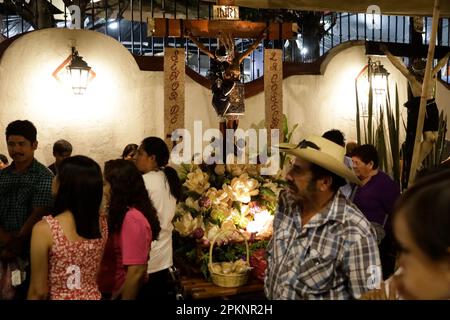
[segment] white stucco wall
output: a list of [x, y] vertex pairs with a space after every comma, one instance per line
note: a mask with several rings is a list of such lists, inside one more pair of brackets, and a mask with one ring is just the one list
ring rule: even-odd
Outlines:
[[[38, 130], [39, 147], [35, 155], [38, 160], [47, 165], [53, 162], [52, 149], [53, 143], [60, 138], [66, 139], [72, 143], [74, 150], [73, 154], [83, 154], [91, 156], [103, 166], [104, 161], [118, 157], [127, 143], [141, 141], [144, 134], [155, 134], [156, 126], [152, 119], [152, 109], [156, 109], [153, 96], [158, 90], [147, 85], [152, 81], [143, 81], [144, 75], [139, 69], [133, 58], [123, 46], [111, 38], [97, 32], [61, 29], [47, 29], [27, 34], [14, 42], [5, 52], [0, 63], [0, 124], [2, 138], [8, 122], [18, 119], [27, 119], [33, 122]], [[82, 97], [73, 95], [70, 88], [52, 78], [52, 73], [66, 58], [70, 53], [73, 40], [79, 53], [98, 75], [90, 84], [87, 91]], [[0, 140], [0, 152], [6, 153], [5, 138]]]
[[[326, 69], [324, 75], [318, 76], [296, 76], [286, 79], [284, 85], [285, 98], [284, 103], [285, 111], [288, 116], [288, 120], [291, 128], [295, 123], [299, 123], [299, 128], [294, 135], [294, 141], [301, 136], [312, 134], [320, 135], [327, 130], [334, 128], [343, 131], [346, 137], [347, 141], [356, 140], [356, 103], [355, 80], [361, 70], [367, 63], [364, 46], [354, 46], [339, 53], [331, 60]], [[391, 65], [387, 59], [380, 57], [373, 58], [381, 61], [390, 73], [389, 79], [391, 86], [391, 92], [393, 96], [396, 82], [399, 88], [399, 97], [402, 104], [407, 99], [406, 82], [403, 76]]]
[[[133, 58], [124, 47], [113, 39], [97, 32], [59, 29], [46, 29], [28, 34], [15, 41], [6, 51], [0, 61], [0, 138], [0, 153], [7, 153], [4, 133], [7, 123], [17, 119], [30, 119], [38, 129], [39, 146], [35, 156], [46, 165], [53, 163], [52, 146], [57, 139], [63, 138], [72, 142], [75, 154], [87, 154], [102, 164], [107, 160], [118, 157], [125, 145], [132, 142], [138, 143], [145, 137], [151, 135], [163, 136], [163, 82], [163, 72], [141, 72]], [[356, 140], [354, 79], [367, 62], [364, 46], [354, 46], [339, 53], [329, 62], [324, 75], [294, 76], [284, 79], [283, 92], [284, 111], [287, 115], [290, 128], [297, 122], [301, 125], [294, 136], [294, 141], [309, 134], [320, 134], [332, 128], [340, 129], [346, 134], [347, 140]], [[57, 66], [69, 55], [73, 39], [80, 54], [97, 74], [84, 96], [74, 96], [70, 89], [50, 76]], [[193, 133], [194, 120], [201, 120], [203, 129], [218, 128], [217, 118], [211, 104], [211, 92], [186, 76], [186, 94], [185, 127]], [[240, 127], [245, 129], [264, 120], [264, 92], [246, 100], [246, 114], [240, 121]], [[390, 72], [391, 91], [394, 96], [394, 83], [398, 84], [401, 106], [407, 100], [406, 79], [384, 57], [377, 57]], [[450, 112], [450, 91], [438, 84], [437, 98], [439, 106]], [[401, 107], [406, 120], [405, 108]]]

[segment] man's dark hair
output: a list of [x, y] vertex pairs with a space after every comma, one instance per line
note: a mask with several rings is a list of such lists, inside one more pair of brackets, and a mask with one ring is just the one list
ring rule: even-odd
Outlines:
[[8, 164], [9, 163], [8, 159], [5, 155], [1, 154], [0, 155], [0, 161], [5, 164]]
[[10, 123], [9, 123], [6, 129], [6, 139], [7, 139], [12, 135], [22, 136], [26, 139], [32, 143], [36, 142], [37, 132], [36, 128], [33, 123], [27, 120], [16, 120]]
[[59, 139], [61, 140], [56, 141], [53, 146], [53, 154], [55, 155], [57, 154], [62, 156], [66, 154], [69, 154], [69, 156], [72, 152], [72, 145], [67, 141], [63, 139]]
[[346, 184], [346, 180], [343, 178], [330, 171], [323, 168], [313, 163], [312, 162], [310, 168], [312, 175], [312, 181], [316, 181], [317, 180], [328, 176], [332, 178], [331, 190], [334, 192], [338, 191], [340, 187], [344, 186]]
[[378, 153], [374, 146], [369, 144], [365, 144], [358, 147], [354, 149], [350, 155], [352, 157], [356, 157], [366, 164], [368, 164], [371, 160], [373, 163], [373, 169], [377, 169], [379, 164], [379, 160]]
[[335, 129], [333, 129], [326, 132], [322, 135], [322, 137], [331, 141], [343, 147], [345, 146], [345, 139], [344, 135], [342, 131]]

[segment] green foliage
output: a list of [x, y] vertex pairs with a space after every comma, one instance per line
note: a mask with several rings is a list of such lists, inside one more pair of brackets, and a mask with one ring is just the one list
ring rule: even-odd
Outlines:
[[440, 113], [439, 119], [438, 136], [435, 144], [433, 147], [433, 149], [427, 157], [423, 162], [423, 168], [432, 168], [436, 167], [444, 160], [443, 157], [446, 145], [446, 139], [445, 139], [447, 132], [447, 115], [444, 115], [443, 110]]
[[[378, 152], [379, 158], [380, 169], [390, 175], [394, 181], [400, 183], [400, 144], [399, 140], [400, 132], [400, 116], [398, 91], [397, 84], [395, 87], [395, 111], [392, 107], [389, 86], [387, 86], [385, 105], [374, 106], [374, 95], [371, 81], [369, 81], [368, 110], [368, 116], [361, 118], [361, 110], [357, 83], [355, 84], [356, 92], [356, 121], [358, 144], [371, 144], [375, 146]], [[374, 118], [374, 107], [379, 109], [379, 118]]]
[[[398, 91], [397, 84], [395, 87], [395, 116], [391, 108], [387, 108], [387, 118], [389, 139], [390, 143], [390, 147], [388, 146], [386, 153], [387, 155], [390, 151], [390, 155], [392, 158], [392, 172], [393, 178], [396, 182], [400, 183], [400, 156], [399, 152], [400, 148], [399, 136], [400, 128], [399, 129], [400, 117], [399, 104]], [[390, 95], [388, 90], [386, 105], [390, 106]]]
[[361, 133], [360, 114], [360, 107], [359, 98], [357, 81], [355, 81], [356, 100], [356, 123], [357, 137], [357, 141], [358, 145], [361, 145]]
[[194, 238], [188, 237], [189, 238], [179, 236], [179, 235], [174, 233], [173, 237], [173, 241], [174, 257], [178, 257], [182, 260], [188, 263], [195, 264], [198, 258], [198, 247]]
[[[289, 131], [287, 118], [285, 114], [283, 114], [282, 126], [283, 130], [283, 135], [281, 140], [286, 143], [291, 143], [292, 136], [294, 132], [298, 127], [299, 125], [298, 123], [294, 125], [290, 131]], [[284, 153], [280, 153], [280, 168], [282, 169], [284, 166], [287, 160], [287, 155]]]
[[373, 97], [372, 82], [370, 78], [369, 85], [369, 92], [368, 109], [368, 113], [367, 132], [367, 143], [374, 145], [375, 145], [374, 137], [373, 132]]
[[375, 136], [376, 140], [375, 142], [375, 146], [378, 152], [378, 153], [383, 155], [384, 156], [379, 158], [379, 164], [381, 169], [386, 172], [388, 168], [387, 150], [385, 133], [384, 116], [383, 110], [381, 108], [380, 112], [380, 116]]
[[209, 278], [209, 271], [208, 267], [209, 259], [209, 254], [208, 252], [204, 252], [201, 256], [201, 260], [200, 258], [201, 264], [200, 268], [201, 272], [205, 278]]
[[[374, 97], [372, 91], [372, 83], [369, 81], [368, 113], [367, 122], [365, 117], [361, 119], [360, 106], [360, 102], [358, 94], [358, 87], [356, 82], [356, 121], [358, 144], [373, 144], [377, 149], [379, 157], [380, 169], [390, 175], [397, 183], [401, 184], [400, 155], [401, 144], [399, 139], [401, 130], [406, 131], [406, 125], [404, 120], [402, 119], [402, 130], [400, 124], [400, 104], [397, 85], [395, 85], [395, 91], [394, 108], [391, 104], [391, 99], [389, 87], [387, 88], [385, 106], [374, 106], [379, 108], [379, 119], [374, 119], [373, 112]], [[447, 130], [447, 118], [441, 111], [439, 121], [439, 126], [438, 137], [432, 151], [422, 164], [422, 168], [436, 167], [441, 163], [446, 143], [445, 139]], [[377, 129], [373, 132], [374, 124]]]
[[180, 179], [183, 183], [187, 178], [187, 174], [190, 172], [191, 168], [191, 165], [183, 163], [177, 168], [177, 172]]
[[276, 197], [276, 195], [271, 189], [263, 187], [261, 187], [259, 191], [260, 195], [264, 196], [275, 197]]

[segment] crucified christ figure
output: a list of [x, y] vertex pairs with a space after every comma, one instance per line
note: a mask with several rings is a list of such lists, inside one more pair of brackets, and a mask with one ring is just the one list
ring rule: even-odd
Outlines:
[[[212, 59], [210, 77], [213, 83], [211, 87], [213, 94], [212, 104], [219, 117], [230, 119], [243, 114], [243, 93], [236, 93], [236, 86], [240, 81], [241, 75], [241, 71], [240, 67], [245, 58], [251, 54], [258, 46], [261, 41], [266, 35], [266, 28], [259, 36], [255, 42], [243, 53], [239, 53], [236, 49], [233, 37], [230, 32], [224, 32], [219, 35], [219, 45], [216, 51], [208, 50], [198, 39], [192, 36], [192, 34], [188, 34], [189, 38], [196, 44], [198, 48]], [[233, 105], [241, 106], [241, 108], [233, 108]]]

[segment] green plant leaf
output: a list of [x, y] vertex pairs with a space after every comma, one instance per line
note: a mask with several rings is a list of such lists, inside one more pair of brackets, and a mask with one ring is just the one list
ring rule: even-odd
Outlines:
[[277, 196], [276, 195], [271, 189], [263, 187], [262, 186], [259, 190], [259, 194], [261, 195], [265, 195], [273, 197]]
[[292, 129], [288, 134], [286, 140], [287, 143], [291, 143], [292, 136], [294, 132], [297, 128], [299, 125], [300, 124], [295, 124]]
[[284, 113], [282, 119], [283, 138], [286, 138], [288, 134], [288, 124], [287, 117]]
[[357, 80], [355, 80], [356, 102], [356, 125], [357, 137], [357, 141], [358, 145], [361, 145], [361, 130], [360, 117], [360, 113], [359, 98], [358, 89]]

